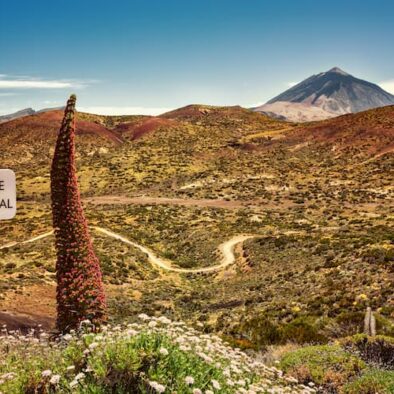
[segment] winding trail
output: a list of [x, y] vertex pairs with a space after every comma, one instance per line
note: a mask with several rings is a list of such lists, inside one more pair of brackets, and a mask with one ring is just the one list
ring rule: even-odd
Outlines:
[[[248, 239], [258, 237], [254, 235], [236, 235], [219, 245], [218, 249], [223, 257], [219, 263], [219, 264], [207, 267], [189, 269], [185, 268], [174, 267], [172, 261], [157, 256], [153, 251], [146, 247], [130, 240], [121, 235], [104, 228], [96, 226], [92, 226], [91, 228], [100, 233], [134, 247], [146, 254], [150, 263], [162, 269], [169, 271], [181, 273], [206, 273], [221, 270], [236, 262], [236, 258], [234, 253], [234, 249], [236, 245], [243, 242]], [[21, 244], [31, 243], [50, 236], [53, 234], [53, 230], [21, 242], [13, 242], [0, 246], [0, 250], [6, 248]]]

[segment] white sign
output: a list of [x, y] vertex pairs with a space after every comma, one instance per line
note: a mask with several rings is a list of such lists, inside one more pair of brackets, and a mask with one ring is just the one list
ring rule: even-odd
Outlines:
[[10, 219], [14, 217], [16, 213], [16, 179], [15, 174], [12, 170], [6, 169], [0, 169], [0, 220]]

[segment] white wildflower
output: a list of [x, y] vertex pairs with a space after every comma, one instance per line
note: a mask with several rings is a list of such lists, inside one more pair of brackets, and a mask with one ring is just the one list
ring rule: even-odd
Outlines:
[[74, 380], [69, 383], [70, 388], [72, 388], [78, 385], [78, 381]]
[[16, 376], [16, 374], [12, 372], [11, 372], [4, 374], [0, 377], [6, 381], [9, 380], [7, 381], [14, 379]]
[[166, 348], [162, 347], [161, 349], [160, 347], [159, 353], [162, 355], [166, 356], [170, 353], [169, 352]]
[[75, 380], [77, 381], [82, 380], [85, 378], [85, 374], [81, 372], [77, 374], [74, 379]]
[[156, 392], [160, 393], [164, 393], [166, 389], [167, 388], [163, 385], [158, 383], [159, 382], [154, 381], [150, 381], [149, 384]]
[[50, 377], [52, 375], [52, 371], [50, 370], [44, 370], [41, 375], [43, 377]]
[[186, 376], [185, 378], [185, 382], [187, 385], [191, 385], [194, 384], [194, 378], [191, 376]]
[[61, 376], [59, 375], [53, 375], [50, 380], [50, 383], [53, 385], [57, 385], [60, 381]]
[[157, 320], [163, 324], [170, 324], [171, 322], [171, 320], [164, 316], [160, 316]]
[[222, 389], [221, 388], [221, 387], [220, 383], [216, 380], [212, 380], [211, 382], [213, 387], [218, 390]]

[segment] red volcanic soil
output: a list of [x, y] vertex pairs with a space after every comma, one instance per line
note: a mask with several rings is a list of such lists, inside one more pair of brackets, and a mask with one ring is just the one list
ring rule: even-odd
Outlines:
[[0, 310], [0, 326], [6, 325], [7, 330], [19, 330], [23, 332], [27, 332], [31, 329], [40, 327], [47, 330], [53, 328], [54, 323], [54, 319], [50, 317], [44, 317], [40, 316], [28, 315], [16, 313], [2, 312]]
[[289, 134], [287, 138], [287, 142], [298, 143], [307, 142], [334, 145], [338, 151], [351, 147], [359, 147], [365, 149], [365, 153], [376, 154], [381, 154], [385, 152], [391, 152], [394, 148], [394, 106], [388, 106], [353, 114], [349, 114], [299, 127]]
[[201, 105], [197, 105], [193, 104], [194, 105], [190, 105], [180, 108], [174, 110], [160, 115], [161, 118], [180, 119], [186, 119], [192, 117], [202, 117], [210, 112], [210, 109], [205, 107]]
[[[226, 124], [228, 125], [237, 123], [239, 125], [241, 122], [249, 127], [260, 127], [263, 123], [265, 128], [268, 124], [277, 125], [281, 122], [271, 118], [261, 113], [252, 111], [248, 109], [237, 106], [227, 106], [223, 107], [204, 105], [196, 105], [192, 104], [163, 114], [159, 116], [161, 118], [192, 122], [201, 122], [205, 124], [217, 125], [218, 124]], [[283, 123], [284, 125], [289, 123]]]
[[119, 124], [116, 128], [116, 131], [122, 135], [128, 135], [134, 140], [138, 139], [144, 136], [144, 135], [152, 133], [161, 127], [169, 127], [177, 125], [176, 121], [169, 119], [165, 119], [157, 117], [149, 117], [145, 118], [138, 122], [132, 122]]
[[[0, 134], [5, 131], [9, 136], [14, 130], [14, 138], [19, 139], [29, 138], [52, 139], [56, 138], [59, 129], [63, 118], [63, 111], [55, 110], [24, 117], [0, 124]], [[96, 135], [118, 144], [122, 143], [122, 139], [120, 134], [112, 130], [108, 129], [102, 125], [91, 121], [81, 120], [80, 121], [77, 116], [76, 127], [76, 132], [80, 135]]]
[[17, 329], [22, 331], [42, 325], [43, 328], [48, 329], [52, 328], [54, 324], [56, 312], [55, 289], [55, 285], [34, 285], [25, 288], [19, 293], [13, 293], [9, 292], [5, 294], [5, 298], [0, 303], [0, 326], [5, 324], [8, 329]]
[[86, 121], [80, 120], [81, 121], [76, 120], [76, 133], [81, 135], [86, 134], [96, 134], [104, 138], [106, 138], [117, 144], [121, 144], [123, 141], [121, 134], [113, 130], [110, 130], [103, 126], [97, 123], [93, 122]]
[[238, 106], [221, 107], [204, 105], [192, 104], [160, 115], [160, 118], [175, 119], [184, 119], [186, 120], [194, 118], [202, 118], [208, 115], [211, 117], [218, 117], [220, 118], [236, 116], [242, 114], [249, 113], [255, 116], [261, 115]]

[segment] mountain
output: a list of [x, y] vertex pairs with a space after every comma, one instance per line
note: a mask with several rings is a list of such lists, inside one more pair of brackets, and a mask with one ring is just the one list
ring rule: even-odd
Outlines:
[[0, 117], [0, 123], [2, 123], [15, 119], [26, 116], [32, 115], [36, 112], [31, 108], [26, 108], [19, 111], [15, 112], [14, 113], [1, 116]]
[[33, 110], [35, 109], [30, 108], [26, 108], [11, 114], [0, 116], [0, 123], [8, 122], [9, 121], [20, 118], [36, 114], [48, 112], [56, 110], [63, 110], [64, 107], [58, 107], [54, 108], [45, 108], [38, 111]]
[[259, 108], [263, 109], [258, 111], [279, 120], [299, 122], [304, 122], [317, 121], [331, 118], [337, 116], [337, 114], [327, 111], [322, 108], [305, 103], [283, 102], [277, 102], [269, 104], [268, 103]]
[[324, 119], [348, 113], [354, 113], [370, 109], [394, 104], [394, 96], [384, 90], [377, 85], [357, 78], [336, 67], [328, 71], [317, 74], [308, 78], [270, 100], [264, 105], [254, 108], [255, 111], [267, 113], [275, 117], [284, 118], [291, 121], [312, 121]]

